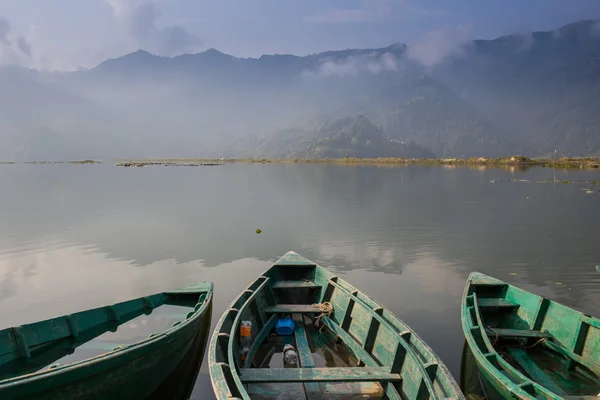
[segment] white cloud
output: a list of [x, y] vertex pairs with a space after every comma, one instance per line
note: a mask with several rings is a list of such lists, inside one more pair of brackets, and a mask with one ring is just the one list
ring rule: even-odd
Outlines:
[[408, 47], [407, 56], [412, 59], [415, 60], [428, 67], [433, 66], [441, 62], [450, 57], [458, 56], [464, 53], [465, 45], [472, 40], [472, 27], [463, 25], [453, 29], [439, 29], [428, 33], [414, 44]]
[[397, 61], [394, 55], [390, 53], [386, 53], [382, 55], [381, 60], [381, 64], [384, 70], [392, 70], [396, 71], [398, 68]]
[[595, 35], [600, 36], [600, 20], [597, 20], [592, 26], [591, 31], [593, 35]]
[[127, 27], [130, 33], [140, 46], [147, 50], [164, 55], [173, 55], [180, 54], [184, 52], [193, 52], [199, 50], [202, 45], [201, 39], [189, 32], [180, 25], [174, 24], [163, 26], [159, 25], [159, 19], [160, 15], [154, 0], [106, 0], [113, 10], [115, 17], [124, 23]]
[[535, 40], [532, 32], [524, 32], [517, 35], [518, 39], [522, 42], [521, 43], [519, 47], [519, 50], [524, 51], [530, 50], [535, 44]]
[[372, 53], [367, 55], [353, 56], [342, 59], [323, 59], [315, 70], [305, 72], [305, 76], [309, 77], [314, 76], [338, 76], [340, 77], [356, 75], [360, 73], [367, 73], [378, 74], [385, 71], [398, 71], [398, 66], [397, 61], [394, 55], [390, 53], [385, 53], [382, 55], [376, 53]]

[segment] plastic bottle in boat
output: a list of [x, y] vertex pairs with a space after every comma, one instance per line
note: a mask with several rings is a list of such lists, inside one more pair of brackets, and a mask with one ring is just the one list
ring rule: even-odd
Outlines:
[[252, 323], [251, 321], [242, 321], [240, 325], [240, 334], [241, 356], [241, 361], [245, 361], [250, 348], [251, 341]]
[[298, 355], [293, 345], [289, 344], [286, 344], [283, 349], [284, 361], [284, 367], [292, 367], [297, 366], [298, 362]]

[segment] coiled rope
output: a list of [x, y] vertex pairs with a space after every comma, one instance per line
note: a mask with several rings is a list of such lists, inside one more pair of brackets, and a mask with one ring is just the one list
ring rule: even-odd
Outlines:
[[328, 317], [333, 313], [334, 309], [333, 305], [329, 302], [325, 302], [321, 303], [312, 304], [313, 308], [314, 307], [320, 308], [321, 314], [316, 317], [314, 322], [316, 323], [320, 323], [322, 325], [319, 329], [319, 333], [322, 333], [322, 330], [325, 325], [322, 323], [321, 318], [324, 317]]

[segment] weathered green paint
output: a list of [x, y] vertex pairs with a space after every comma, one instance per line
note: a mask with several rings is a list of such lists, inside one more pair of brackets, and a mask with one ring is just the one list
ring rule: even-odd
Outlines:
[[268, 307], [266, 310], [267, 313], [286, 313], [284, 314], [293, 313], [320, 313], [321, 311], [320, 309], [311, 305], [305, 304], [298, 304], [300, 305], [292, 304], [279, 304], [279, 305]]
[[[0, 399], [64, 399], [66, 394], [73, 399], [142, 399], [156, 391], [184, 358], [188, 349], [193, 346], [204, 352], [212, 307], [212, 283], [203, 282], [188, 287], [34, 323], [0, 330]], [[119, 326], [143, 314], [150, 314], [156, 308], [171, 304], [176, 305], [187, 304], [191, 311], [169, 329], [132, 344], [114, 347], [95, 357], [63, 365], [50, 365], [103, 333], [117, 330]], [[197, 345], [197, 340], [204, 341], [201, 345]], [[199, 332], [205, 335], [198, 339]]]
[[548, 377], [546, 373], [533, 362], [525, 350], [520, 348], [511, 347], [506, 350], [508, 353], [531, 378], [539, 384], [561, 396], [565, 396], [567, 394]]
[[[380, 364], [355, 340], [344, 330], [329, 318], [324, 316], [323, 323], [346, 344], [366, 367], [378, 367]], [[385, 384], [385, 391], [389, 399], [401, 399], [400, 395], [394, 386], [389, 384]], [[393, 367], [389, 370], [394, 373], [398, 372]], [[393, 353], [389, 354], [393, 356]]]
[[[326, 397], [326, 392], [314, 393], [317, 388], [334, 390], [333, 383], [339, 382], [336, 390], [368, 389], [372, 393], [381, 393], [380, 384], [389, 399], [436, 399], [451, 398], [459, 400], [465, 399], [452, 376], [437, 355], [407, 326], [386, 309], [351, 285], [323, 268], [293, 252], [288, 252], [235, 299], [217, 322], [209, 347], [209, 369], [214, 392], [218, 399], [249, 399], [253, 397], [266, 398], [272, 395], [296, 392], [299, 384], [309, 399]], [[272, 328], [272, 318], [265, 322], [255, 315], [257, 308], [252, 306], [253, 301], [269, 316], [292, 315], [297, 323], [295, 334], [296, 347], [300, 357], [301, 368], [253, 368], [248, 360], [241, 366], [239, 350], [239, 338], [240, 321], [247, 319], [253, 320], [251, 355], [254, 356]], [[313, 318], [322, 312], [312, 304], [331, 302], [335, 310], [329, 317], [321, 317], [327, 329], [322, 333], [335, 340], [336, 336], [359, 361], [358, 365], [343, 367], [315, 368], [309, 341], [314, 345], [320, 341], [313, 336], [306, 338], [302, 315]]]
[[275, 282], [272, 286], [273, 289], [284, 289], [305, 288], [316, 288], [320, 286], [311, 281], [278, 281], [280, 282]]
[[519, 305], [505, 299], [499, 298], [480, 298], [478, 304], [479, 308], [518, 308]]
[[546, 332], [535, 331], [531, 330], [515, 329], [501, 329], [503, 328], [494, 329], [486, 328], [486, 332], [488, 336], [493, 337], [497, 336], [502, 337], [525, 338], [525, 337], [536, 338], [550, 338], [553, 336]]
[[389, 368], [383, 367], [365, 367], [343, 368], [335, 368], [259, 368], [241, 369], [239, 374], [243, 383], [256, 382], [310, 382], [333, 381], [337, 382], [354, 381], [400, 381], [401, 377], [397, 374], [393, 374], [389, 372]]
[[[576, 397], [595, 396], [600, 393], [600, 320], [589, 316], [548, 299], [544, 298], [475, 271], [469, 276], [462, 299], [461, 316], [463, 330], [467, 343], [479, 370], [482, 382], [488, 399], [505, 398], [536, 399], [560, 399], [566, 397]], [[511, 357], [502, 357], [506, 353]]]

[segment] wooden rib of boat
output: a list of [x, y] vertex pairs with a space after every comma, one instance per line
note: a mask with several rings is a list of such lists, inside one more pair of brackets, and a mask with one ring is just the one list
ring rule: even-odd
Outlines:
[[[0, 398], [4, 400], [21, 398], [34, 399], [140, 399], [148, 397], [156, 390], [178, 365], [192, 346], [204, 352], [210, 327], [213, 286], [211, 282], [204, 282], [184, 288], [156, 294], [38, 322], [0, 330]], [[160, 331], [148, 335], [148, 329], [160, 327]], [[205, 341], [199, 347], [194, 344], [198, 340]]]
[[600, 392], [600, 320], [589, 316], [548, 299], [528, 292], [486, 275], [474, 272], [468, 278], [462, 301], [461, 319], [465, 338], [477, 365], [483, 388], [488, 399], [505, 398], [533, 399], [592, 398], [597, 399]]
[[[394, 315], [351, 285], [325, 269], [293, 252], [288, 252], [236, 298], [218, 321], [209, 345], [209, 370], [214, 391], [217, 399], [355, 399], [423, 399], [464, 398], [452, 376], [439, 358], [414, 332]], [[281, 317], [292, 317], [295, 325], [291, 335], [272, 333]], [[251, 321], [252, 327], [247, 353], [242, 351], [240, 329], [243, 321]], [[282, 353], [284, 345], [292, 344], [297, 351], [298, 362], [293, 365], [284, 362]], [[332, 312], [328, 313], [327, 304], [332, 305]]]

